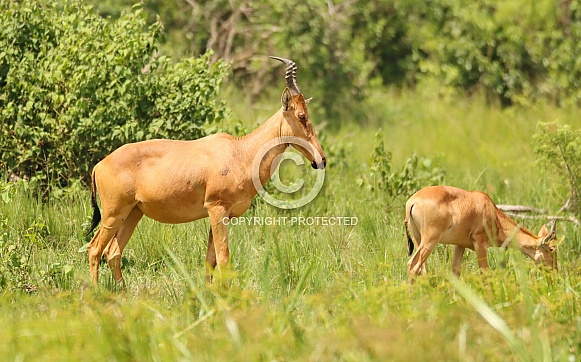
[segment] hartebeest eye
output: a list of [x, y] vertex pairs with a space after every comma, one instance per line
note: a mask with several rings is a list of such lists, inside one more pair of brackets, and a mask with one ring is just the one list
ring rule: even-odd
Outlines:
[[301, 122], [306, 122], [307, 118], [305, 114], [300, 114], [298, 117]]

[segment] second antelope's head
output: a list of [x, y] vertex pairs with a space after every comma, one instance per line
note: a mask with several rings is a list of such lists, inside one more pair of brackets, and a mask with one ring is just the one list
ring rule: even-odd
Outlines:
[[283, 62], [286, 66], [286, 72], [285, 77], [287, 85], [283, 92], [281, 99], [283, 114], [287, 127], [282, 136], [289, 136], [296, 137], [307, 142], [299, 144], [295, 142], [288, 143], [298, 150], [311, 162], [311, 166], [315, 169], [324, 169], [326, 165], [326, 159], [323, 151], [308, 113], [307, 105], [311, 99], [305, 99], [303, 94], [299, 90], [296, 80], [296, 65], [292, 60], [271, 56], [269, 57]]
[[550, 226], [551, 228], [549, 232], [547, 228], [544, 224], [539, 232], [540, 242], [535, 253], [534, 260], [537, 263], [542, 263], [546, 266], [555, 270], [558, 270], [557, 261], [557, 246], [556, 227], [556, 223], [554, 219]]

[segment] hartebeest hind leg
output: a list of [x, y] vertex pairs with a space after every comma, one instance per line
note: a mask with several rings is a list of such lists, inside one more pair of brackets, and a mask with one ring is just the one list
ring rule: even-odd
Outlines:
[[[410, 223], [406, 225], [406, 231], [408, 232], [408, 236], [413, 244], [416, 250], [415, 255], [409, 260], [408, 265], [408, 271], [413, 260], [414, 266], [417, 261], [419, 249], [422, 240], [422, 236], [415, 223]], [[426, 274], [426, 265], [424, 262], [420, 268], [420, 274]]]
[[[108, 215], [103, 215], [101, 224], [97, 232], [92, 239], [88, 246], [88, 253], [91, 279], [96, 286], [98, 283], [98, 274], [100, 261], [105, 249], [113, 240], [117, 232], [132, 212], [134, 205], [118, 210]], [[109, 210], [107, 209], [103, 204], [103, 210]]]
[[143, 212], [139, 208], [135, 207], [120, 227], [112, 241], [105, 248], [104, 253], [114, 277], [115, 281], [119, 283], [123, 286], [125, 286], [121, 270], [121, 264], [122, 254], [137, 225], [143, 216]]
[[411, 282], [415, 276], [425, 273], [425, 264], [427, 259], [437, 245], [441, 238], [438, 232], [431, 232], [426, 231], [419, 233], [421, 236], [421, 241], [419, 245], [418, 250], [413, 256], [408, 263], [408, 271]]
[[418, 251], [408, 263], [408, 268], [410, 279], [412, 279], [416, 276], [422, 274], [425, 270], [425, 263], [430, 254], [432, 253], [433, 249], [428, 246], [424, 244], [420, 244]]
[[96, 233], [91, 241], [88, 246], [88, 252], [90, 271], [90, 275], [94, 285], [98, 285], [98, 274], [100, 261], [103, 254], [105, 248], [114, 238], [119, 226], [108, 227], [102, 224]]

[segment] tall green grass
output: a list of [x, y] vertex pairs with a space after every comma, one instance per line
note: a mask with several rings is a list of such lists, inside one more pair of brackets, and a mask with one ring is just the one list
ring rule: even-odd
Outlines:
[[[391, 198], [356, 181], [367, 174], [377, 129], [382, 126], [384, 143], [393, 156], [393, 167], [400, 167], [413, 153], [429, 158], [447, 171], [446, 184], [487, 191], [499, 203], [517, 203], [557, 210], [565, 200], [564, 186], [536, 165], [531, 137], [538, 121], [559, 121], [580, 127], [576, 113], [544, 106], [528, 109], [499, 110], [478, 99], [447, 100], [420, 93], [378, 94], [361, 107], [365, 119], [343, 119], [339, 128], [329, 120], [313, 120], [316, 125], [328, 124], [320, 130], [329, 162], [323, 191], [311, 204], [294, 211], [281, 211], [257, 199], [245, 216], [353, 216], [359, 221], [356, 226], [254, 225], [231, 225], [230, 230], [231, 270], [212, 285], [206, 285], [204, 264], [209, 224], [206, 220], [180, 225], [165, 225], [143, 218], [124, 253], [123, 270], [128, 286], [126, 291], [116, 290], [107, 264], [102, 264], [100, 288], [90, 286], [86, 253], [79, 251], [91, 216], [88, 190], [71, 191], [42, 204], [24, 184], [2, 185], [0, 207], [0, 237], [3, 269], [15, 271], [0, 294], [0, 355], [6, 360], [302, 360], [463, 360], [476, 361], [543, 360], [572, 361], [581, 357], [581, 246], [579, 229], [567, 223], [558, 224], [558, 234], [566, 238], [559, 250], [559, 273], [543, 272], [516, 250], [490, 250], [491, 271], [480, 272], [471, 252], [463, 264], [461, 283], [449, 278], [451, 248], [439, 245], [428, 260], [428, 274], [411, 286], [407, 280], [407, 245], [403, 229], [404, 197]], [[234, 121], [221, 127], [232, 130], [238, 117], [249, 130], [276, 111], [279, 99], [254, 108], [238, 94], [233, 105]], [[518, 220], [535, 232], [543, 221]], [[7, 257], [25, 258], [17, 269]], [[299, 171], [289, 170], [287, 176], [294, 177]]]

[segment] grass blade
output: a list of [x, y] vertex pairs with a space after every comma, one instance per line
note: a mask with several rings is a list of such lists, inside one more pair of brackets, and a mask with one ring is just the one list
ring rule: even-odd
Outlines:
[[519, 339], [517, 338], [508, 325], [493, 309], [464, 283], [454, 276], [450, 276], [448, 279], [456, 290], [469, 304], [473, 306], [483, 319], [502, 335], [509, 345], [512, 351], [518, 356], [520, 361], [528, 361], [530, 359], [524, 347]]
[[200, 302], [203, 309], [206, 314], [210, 313], [212, 310], [209, 304], [203, 296], [201, 292], [198, 287], [189, 274], [183, 264], [171, 250], [166, 246], [164, 246], [167, 253], [172, 260], [175, 267], [172, 267], [176, 273], [181, 275], [185, 279], [189, 286], [191, 290], [195, 293], [196, 297]]

